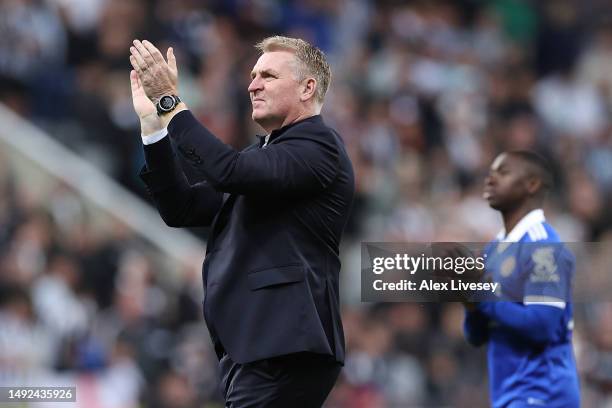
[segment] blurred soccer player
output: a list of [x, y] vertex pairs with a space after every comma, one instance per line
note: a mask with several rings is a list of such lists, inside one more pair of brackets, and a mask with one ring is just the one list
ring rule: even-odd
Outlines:
[[544, 198], [552, 183], [551, 173], [544, 159], [534, 153], [526, 151], [514, 151], [500, 154], [494, 161], [485, 182], [484, 197], [494, 209], [501, 212], [505, 228], [485, 249], [487, 278], [500, 283], [499, 299], [474, 303], [466, 303], [465, 334], [469, 342], [476, 346], [488, 343], [488, 369], [492, 406], [496, 408], [579, 407], [579, 385], [571, 341], [573, 323], [570, 296], [575, 264], [573, 256], [561, 242], [555, 230], [546, 222], [542, 208]]

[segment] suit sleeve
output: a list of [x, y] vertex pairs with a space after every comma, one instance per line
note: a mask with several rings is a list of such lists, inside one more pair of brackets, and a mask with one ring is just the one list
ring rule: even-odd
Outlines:
[[140, 176], [146, 185], [164, 222], [170, 227], [199, 226], [207, 226], [211, 224], [222, 203], [222, 193], [217, 192], [208, 182], [200, 182], [192, 185], [188, 181], [179, 166], [169, 138], [165, 138], [153, 144], [144, 146], [146, 164], [141, 171]]
[[280, 195], [311, 194], [323, 190], [333, 182], [339, 172], [339, 151], [335, 139], [323, 129], [316, 131], [302, 131], [298, 128], [290, 129], [284, 134], [282, 143], [275, 143], [264, 149], [255, 149], [239, 152], [224, 144], [196, 120], [190, 111], [184, 111], [177, 114], [168, 125], [168, 130], [177, 147], [202, 179], [207, 181], [218, 191], [236, 194], [261, 194]]

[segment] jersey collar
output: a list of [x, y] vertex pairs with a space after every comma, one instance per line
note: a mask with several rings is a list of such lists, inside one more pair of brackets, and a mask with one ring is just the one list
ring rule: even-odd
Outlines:
[[542, 209], [535, 209], [530, 212], [523, 217], [510, 232], [507, 236], [504, 228], [497, 235], [496, 239], [501, 242], [518, 242], [529, 229], [534, 226], [545, 222], [544, 213]]

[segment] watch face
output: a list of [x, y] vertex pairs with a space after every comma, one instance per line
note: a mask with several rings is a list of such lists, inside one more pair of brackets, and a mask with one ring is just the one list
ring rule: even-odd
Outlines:
[[159, 103], [161, 108], [165, 110], [171, 109], [173, 107], [174, 103], [174, 98], [173, 98], [170, 96], [164, 96], [160, 99]]

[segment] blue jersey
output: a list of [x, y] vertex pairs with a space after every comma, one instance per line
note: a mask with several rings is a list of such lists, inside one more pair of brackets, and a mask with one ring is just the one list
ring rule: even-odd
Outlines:
[[474, 344], [488, 342], [488, 366], [491, 400], [494, 408], [545, 407], [579, 407], [579, 385], [571, 341], [573, 328], [571, 294], [571, 285], [575, 268], [575, 259], [554, 230], [545, 220], [541, 210], [535, 210], [524, 217], [506, 238], [503, 233], [486, 247], [486, 273], [490, 279], [501, 284], [496, 293], [498, 299], [480, 303], [476, 311], [467, 313], [465, 325], [466, 334]]

